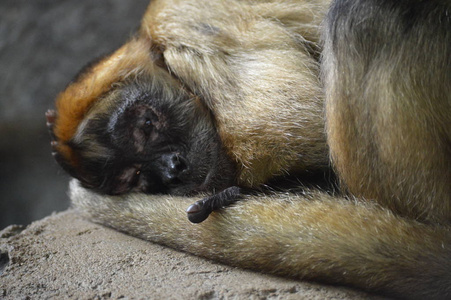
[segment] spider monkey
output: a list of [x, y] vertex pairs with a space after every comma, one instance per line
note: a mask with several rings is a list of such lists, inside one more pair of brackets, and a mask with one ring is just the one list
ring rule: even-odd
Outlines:
[[[70, 191], [73, 204], [91, 219], [136, 236], [229, 264], [281, 275], [347, 285], [394, 297], [414, 299], [442, 299], [451, 297], [451, 84], [451, 5], [448, 1], [364, 0], [306, 1], [249, 1], [155, 0], [150, 3], [137, 34], [120, 48], [87, 68], [57, 97], [57, 112], [48, 111], [47, 119], [53, 138], [52, 145], [55, 157], [65, 170], [78, 180], [71, 183]], [[339, 191], [325, 191], [306, 187], [296, 194], [283, 191], [259, 192], [259, 188], [274, 179], [294, 174], [308, 177], [327, 172], [332, 168], [338, 177]], [[188, 217], [197, 225], [187, 222], [184, 210], [188, 207]]]

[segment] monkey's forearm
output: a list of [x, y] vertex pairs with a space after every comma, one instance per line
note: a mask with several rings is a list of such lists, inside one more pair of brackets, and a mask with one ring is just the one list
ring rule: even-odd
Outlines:
[[202, 224], [194, 225], [187, 220], [185, 211], [195, 198], [134, 194], [117, 197], [101, 196], [82, 188], [73, 180], [70, 195], [74, 206], [90, 219], [138, 237], [232, 265], [287, 276], [344, 284], [403, 298], [441, 298], [451, 295], [451, 236], [449, 228], [427, 226], [416, 222], [402, 219], [385, 210], [371, 204], [332, 197], [324, 193], [314, 192], [304, 195], [276, 194], [272, 196], [250, 196], [244, 201], [240, 201], [225, 210], [215, 212]]

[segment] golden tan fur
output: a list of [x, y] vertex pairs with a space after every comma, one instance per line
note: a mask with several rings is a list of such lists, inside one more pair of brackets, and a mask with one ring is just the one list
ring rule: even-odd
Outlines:
[[[343, 186], [353, 195], [375, 200], [384, 206], [402, 215], [425, 221], [449, 224], [451, 220], [451, 147], [451, 72], [449, 52], [449, 26], [440, 28], [431, 21], [431, 24], [411, 25], [407, 29], [395, 28], [389, 34], [370, 46], [378, 52], [365, 51], [355, 40], [364, 39], [364, 35], [385, 36], [384, 28], [371, 28], [372, 32], [356, 28], [350, 38], [336, 41], [341, 52], [332, 51], [331, 39], [327, 39], [324, 52], [329, 54], [322, 65], [326, 75], [326, 112], [328, 141], [334, 166], [338, 172]], [[445, 12], [450, 9], [450, 5], [445, 6], [437, 1], [437, 6]], [[387, 22], [382, 17], [375, 17], [374, 22]], [[403, 42], [388, 47], [392, 40]], [[351, 7], [349, 15], [358, 10]], [[360, 50], [362, 55], [353, 55]], [[346, 45], [353, 42], [353, 48]]]
[[[328, 165], [322, 116], [323, 100], [318, 77], [319, 65], [313, 56], [307, 51], [310, 46], [316, 52], [322, 19], [329, 1], [286, 1], [282, 3], [275, 1], [262, 2], [256, 1], [231, 1], [226, 3], [219, 1], [152, 1], [144, 17], [140, 33], [164, 50], [164, 56], [170, 71], [198, 95], [202, 95], [205, 102], [214, 113], [221, 138], [232, 157], [236, 159], [240, 169], [239, 183], [249, 186], [257, 186], [274, 176], [294, 171], [324, 168]], [[183, 19], [182, 15], [190, 16]]]
[[[335, 1], [325, 22], [323, 51], [319, 45], [321, 26], [330, 1], [250, 1], [156, 0], [151, 2], [137, 35], [121, 49], [131, 49], [129, 55], [109, 57], [121, 66], [104, 81], [107, 85], [122, 79], [118, 74], [128, 74], [130, 79], [144, 67], [167, 89], [187, 89], [213, 113], [217, 130], [229, 154], [237, 163], [239, 185], [255, 187], [281, 174], [325, 169], [329, 165], [328, 150], [344, 191], [342, 197], [308, 189], [300, 194], [278, 193], [248, 197], [234, 206], [214, 213], [201, 225], [190, 224], [184, 211], [196, 198], [133, 194], [117, 197], [101, 196], [72, 183], [71, 196], [74, 206], [94, 220], [130, 234], [225, 263], [282, 275], [344, 284], [396, 297], [442, 299], [451, 296], [451, 236], [449, 224], [451, 220], [451, 136], [450, 37], [445, 27], [434, 28], [435, 24], [449, 24], [449, 19], [432, 18], [406, 26], [400, 20], [403, 15], [391, 15], [402, 5], [401, 14], [411, 5], [435, 5], [433, 13], [449, 10], [449, 4], [439, 1], [409, 3], [405, 1]], [[74, 135], [91, 108], [93, 96], [80, 95], [77, 89], [99, 75], [95, 70], [62, 94], [61, 102], [84, 103], [83, 111], [61, 131]], [[322, 50], [324, 91], [320, 81], [318, 58]], [[58, 119], [71, 114], [72, 103]], [[388, 3], [397, 9], [387, 10], [383, 3]]]

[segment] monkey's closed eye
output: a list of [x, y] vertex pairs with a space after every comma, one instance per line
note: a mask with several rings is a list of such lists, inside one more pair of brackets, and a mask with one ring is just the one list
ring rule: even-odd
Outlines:
[[117, 195], [125, 193], [129, 191], [139, 183], [140, 177], [142, 172], [141, 171], [140, 166], [133, 166], [129, 167], [122, 169], [120, 173], [116, 175], [113, 179], [112, 189], [108, 192], [113, 195]]
[[153, 124], [151, 120], [149, 119], [145, 119], [145, 120], [142, 126], [141, 127], [141, 128], [147, 136], [152, 132], [153, 128]]
[[137, 185], [138, 182], [140, 178], [141, 174], [141, 170], [139, 168], [134, 174], [131, 180], [130, 184], [132, 187]]
[[138, 117], [135, 124], [138, 129], [141, 130], [144, 135], [148, 138], [156, 128], [158, 124], [158, 118], [157, 116], [150, 113], [147, 113], [142, 116]]
[[130, 136], [124, 136], [124, 139], [128, 141], [132, 141], [134, 147], [136, 152], [141, 152], [145, 151], [145, 147], [148, 142], [155, 141], [159, 136], [159, 132], [160, 125], [158, 116], [154, 113], [148, 107], [144, 106], [139, 106], [134, 108], [134, 110], [129, 110], [134, 113], [129, 115], [132, 120], [129, 119]]

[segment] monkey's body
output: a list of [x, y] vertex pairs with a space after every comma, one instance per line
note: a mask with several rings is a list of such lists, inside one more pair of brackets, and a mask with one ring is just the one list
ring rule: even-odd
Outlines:
[[332, 6], [330, 14], [337, 17], [330, 20], [324, 53], [325, 60], [323, 64], [326, 86], [326, 105], [328, 140], [333, 163], [344, 185], [353, 195], [375, 200], [384, 206], [402, 215], [420, 220], [450, 224], [451, 220], [451, 21], [448, 15], [451, 3], [442, 1], [419, 1], [414, 5], [407, 1], [375, 1], [360, 0], [355, 3], [347, 1]]
[[[329, 166], [328, 151], [346, 196], [333, 196], [319, 191], [308, 191], [300, 195], [280, 193], [246, 197], [233, 206], [213, 213], [209, 219], [200, 225], [192, 225], [186, 220], [185, 209], [198, 198], [135, 194], [111, 197], [90, 192], [74, 183], [71, 187], [72, 202], [92, 219], [133, 235], [226, 263], [283, 275], [344, 284], [397, 297], [438, 299], [451, 298], [451, 36], [450, 3], [446, 1], [366, 0], [333, 2], [326, 18], [322, 56], [325, 96], [319, 80], [319, 29], [329, 5], [328, 1], [155, 1], [149, 6], [138, 34], [120, 49], [89, 70], [63, 93], [58, 100], [59, 112], [55, 123], [56, 149], [64, 167], [87, 187], [104, 191], [102, 172], [90, 177], [92, 168], [83, 162], [93, 160], [115, 168], [126, 164], [115, 151], [143, 152], [158, 163], [149, 167], [151, 177], [169, 183], [167, 192], [178, 195], [195, 191], [210, 192], [233, 186], [256, 187], [274, 177], [289, 173], [322, 171]], [[149, 179], [128, 179], [128, 170], [141, 174], [142, 156], [140, 162], [133, 161], [112, 178], [125, 187], [112, 186], [114, 192], [133, 191], [143, 185], [149, 193]], [[163, 140], [179, 153], [170, 160], [152, 157]], [[174, 187], [165, 167], [176, 160], [183, 167], [175, 178], [183, 183], [182, 188]], [[137, 125], [142, 114], [148, 114], [154, 128], [143, 145], [143, 129]], [[188, 135], [184, 148], [167, 138], [173, 130]], [[144, 89], [146, 97], [129, 97], [131, 90]], [[176, 128], [167, 120], [176, 118], [187, 124]], [[131, 125], [130, 145], [121, 129]], [[210, 163], [214, 172], [205, 172], [205, 161]], [[322, 119], [324, 98], [326, 122]], [[195, 177], [191, 183], [186, 180], [188, 174]], [[105, 130], [113, 137], [100, 135]], [[192, 140], [198, 137], [201, 148]], [[103, 156], [92, 153], [98, 148]], [[169, 107], [178, 111], [172, 116]]]

